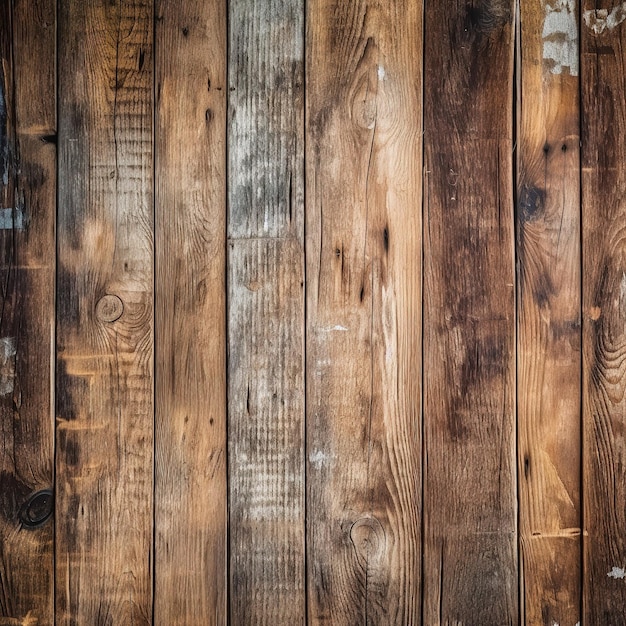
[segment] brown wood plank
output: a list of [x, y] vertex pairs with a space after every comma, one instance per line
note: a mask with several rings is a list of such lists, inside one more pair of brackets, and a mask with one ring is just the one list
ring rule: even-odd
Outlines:
[[408, 0], [393, 2], [315, 0], [308, 3], [307, 82], [307, 459], [308, 578], [309, 624], [421, 624], [420, 570], [421, 562], [421, 410], [422, 62], [422, 4]]
[[304, 370], [303, 145], [304, 123], [303, 94], [303, 3], [295, 0], [233, 0], [229, 6], [228, 252], [228, 368], [230, 535], [230, 623], [240, 625], [302, 624], [305, 618], [304, 575]]
[[55, 37], [55, 0], [40, 0], [28, 3], [6, 0], [0, 3], [0, 285], [0, 547], [0, 624], [31, 623], [43, 626], [53, 624], [53, 497], [53, 459], [54, 449], [52, 392], [55, 249], [54, 229], [55, 213], [56, 106], [54, 77]]
[[59, 166], [57, 344], [57, 431], [56, 620], [58, 624], [150, 624], [152, 619], [153, 413], [153, 216], [152, 161], [153, 14], [151, 0], [131, 0], [114, 4], [106, 0], [61, 3], [59, 14]]
[[593, 3], [586, 0], [582, 4], [581, 42], [582, 134], [583, 348], [583, 485], [584, 535], [583, 623], [587, 626], [624, 626], [626, 622], [626, 378], [624, 366], [626, 354], [626, 173], [626, 86], [624, 80], [626, 73], [626, 10], [623, 3], [603, 1]]
[[520, 543], [521, 551], [521, 599], [527, 624], [575, 624], [581, 620], [581, 536], [580, 481], [581, 475], [580, 338], [580, 218], [578, 56], [578, 8], [575, 0], [563, 3], [550, 0], [527, 0], [520, 3], [519, 75], [517, 209], [518, 275], [518, 447]]
[[424, 430], [425, 442], [424, 511], [424, 624], [518, 624], [518, 579], [516, 513], [515, 414], [515, 333], [512, 140], [514, 5], [507, 0], [486, 0], [471, 5], [462, 0], [439, 2], [427, 2], [425, 11], [424, 138], [425, 145], [424, 310]]
[[156, 282], [155, 335], [157, 339], [155, 379], [156, 386], [155, 625], [210, 626], [226, 623], [226, 500], [225, 237], [226, 29], [225, 2], [192, 0], [182, 3], [159, 0], [156, 10], [156, 114], [155, 118], [156, 242]]

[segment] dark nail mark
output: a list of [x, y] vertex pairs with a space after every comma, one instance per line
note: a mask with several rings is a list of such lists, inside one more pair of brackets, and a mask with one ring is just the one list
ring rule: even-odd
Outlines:
[[340, 248], [336, 248], [335, 251], [335, 255], [338, 259], [341, 255], [341, 250]]
[[524, 472], [525, 478], [529, 479], [530, 471], [530, 459], [528, 455], [524, 455]]
[[209, 92], [211, 89], [211, 81], [210, 76], [207, 80], [207, 88]]
[[45, 523], [52, 515], [54, 507], [54, 498], [52, 490], [47, 489], [34, 493], [23, 507], [20, 513], [20, 519], [24, 527], [31, 529], [39, 527]]
[[389, 232], [387, 227], [385, 227], [383, 233], [384, 246], [385, 252], [388, 252], [389, 248]]
[[364, 296], [364, 286], [362, 286], [360, 292], [360, 297], [359, 295], [360, 301], [361, 302], [363, 302]]
[[207, 123], [210, 123], [212, 121], [213, 117], [213, 113], [211, 109], [210, 108], [205, 110], [205, 119]]
[[547, 143], [545, 143], [543, 147], [543, 151], [546, 155], [549, 153], [550, 149], [550, 145]]
[[561, 149], [563, 152], [567, 151], [567, 145], [565, 144], [564, 143], [561, 147]]
[[40, 139], [43, 143], [47, 143], [56, 145], [57, 143], [57, 134], [50, 134], [48, 135], [44, 135], [40, 137]]
[[138, 71], [142, 71], [144, 64], [145, 59], [145, 55], [144, 51], [140, 49], [139, 56], [138, 67]]
[[184, 37], [187, 37], [189, 33], [189, 28], [186, 26], [182, 28], [182, 33]]

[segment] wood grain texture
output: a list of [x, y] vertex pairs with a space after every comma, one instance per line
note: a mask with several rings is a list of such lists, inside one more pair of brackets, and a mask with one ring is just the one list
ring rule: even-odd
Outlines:
[[305, 619], [304, 571], [304, 285], [304, 255], [303, 244], [304, 201], [303, 3], [292, 0], [233, 0], [229, 7], [228, 249], [228, 371], [230, 535], [230, 623], [240, 625], [302, 624]]
[[55, 250], [54, 233], [55, 203], [55, 88], [54, 81], [55, 1], [45, 0], [29, 3], [6, 0], [0, 4], [0, 285], [0, 505], [0, 624], [33, 623], [43, 626], [53, 624], [53, 531], [53, 456], [54, 452], [52, 396]]
[[422, 3], [408, 1], [390, 2], [315, 0], [308, 3], [307, 82], [307, 432], [308, 603], [310, 624], [419, 624], [421, 616], [420, 577], [421, 553], [421, 359], [422, 109]]
[[449, 0], [440, 3], [428, 2], [425, 9], [424, 140], [425, 144], [424, 309], [424, 440], [425, 454], [424, 499], [424, 625], [518, 624], [518, 578], [516, 518], [515, 407], [515, 329], [512, 158], [513, 3], [506, 0], [485, 0], [469, 5], [462, 1]]
[[155, 335], [157, 339], [155, 380], [156, 386], [155, 625], [210, 626], [226, 624], [226, 419], [225, 232], [226, 210], [225, 184], [226, 164], [226, 22], [224, 2], [189, 1], [181, 4], [160, 0], [156, 9], [156, 105], [155, 140], [156, 220], [156, 282]]
[[578, 14], [576, 2], [561, 3], [548, 0], [531, 0], [520, 2], [520, 33], [518, 66], [520, 79], [517, 191], [518, 309], [518, 456], [522, 574], [520, 582], [526, 624], [576, 624], [581, 618], [581, 491], [580, 322], [580, 218], [578, 58]]
[[624, 579], [626, 564], [626, 383], [626, 153], [624, 138], [626, 131], [626, 32], [618, 20], [607, 20], [621, 5], [608, 2], [593, 3], [584, 1], [581, 31], [582, 143], [583, 338], [583, 466], [584, 540], [583, 623], [587, 626], [625, 626], [626, 586]]
[[56, 624], [150, 624], [152, 620], [153, 412], [153, 217], [152, 128], [153, 17], [151, 1], [141, 0], [113, 3], [103, 0], [61, 3], [59, 14], [59, 165], [57, 347], [57, 481], [56, 528]]

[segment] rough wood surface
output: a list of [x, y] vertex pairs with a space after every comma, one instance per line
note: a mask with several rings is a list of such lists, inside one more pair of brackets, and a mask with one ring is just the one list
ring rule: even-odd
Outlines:
[[59, 184], [57, 336], [57, 454], [56, 559], [56, 624], [151, 624], [152, 617], [153, 449], [153, 315], [152, 48], [153, 28], [152, 1], [142, 0], [114, 3], [104, 0], [61, 3], [59, 14]]
[[518, 304], [518, 464], [520, 493], [521, 599], [527, 624], [577, 624], [581, 614], [581, 537], [580, 480], [581, 475], [580, 338], [580, 248], [578, 48], [577, 3], [531, 0], [520, 2], [520, 33], [518, 65], [520, 80], [518, 111], [519, 128], [517, 144], [518, 166], [517, 180]]
[[155, 376], [156, 389], [155, 590], [155, 625], [210, 626], [226, 624], [226, 441], [225, 215], [226, 33], [225, 6], [222, 2], [189, 1], [182, 4], [159, 0], [156, 10], [156, 145], [156, 222], [155, 226], [156, 274], [155, 335], [158, 340]]
[[44, 626], [53, 624], [53, 456], [54, 450], [52, 392], [55, 248], [54, 239], [55, 202], [55, 87], [54, 80], [55, 2], [48, 0], [26, 3], [6, 0], [0, 3], [0, 283], [2, 287], [0, 294], [0, 624], [31, 623]]
[[623, 5], [610, 2], [591, 3], [587, 0], [583, 4], [581, 31], [582, 135], [583, 345], [583, 468], [584, 536], [583, 625], [588, 626], [624, 626], [626, 622], [626, 533], [626, 336], [626, 147], [624, 139], [626, 132], [626, 31], [623, 23], [626, 13]]
[[307, 436], [308, 599], [310, 624], [419, 624], [421, 611], [420, 574], [421, 556], [421, 242], [422, 228], [421, 173], [422, 169], [421, 98], [422, 7], [409, 0], [389, 3], [316, 0], [308, 3], [307, 86]]
[[515, 330], [512, 159], [513, 29], [513, 1], [487, 0], [470, 6], [462, 0], [427, 3], [425, 11], [424, 138], [425, 145], [424, 268], [424, 423], [425, 470], [424, 483], [424, 624], [518, 624], [518, 600], [515, 435]]
[[228, 240], [228, 365], [230, 536], [230, 623], [251, 625], [302, 624], [305, 619], [304, 570], [305, 549], [304, 530], [304, 286], [303, 223], [304, 219], [303, 3], [293, 0], [235, 0], [229, 3], [229, 23]]

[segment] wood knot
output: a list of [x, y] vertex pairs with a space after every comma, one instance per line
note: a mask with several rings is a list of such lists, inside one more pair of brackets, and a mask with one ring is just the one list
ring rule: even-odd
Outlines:
[[545, 203], [545, 191], [537, 187], [524, 184], [520, 189], [518, 202], [520, 219], [523, 221], [531, 221], [540, 217], [543, 212]]
[[385, 551], [386, 545], [385, 531], [379, 521], [374, 517], [368, 517], [358, 518], [350, 527], [350, 540], [353, 545], [357, 559], [361, 564], [370, 566], [382, 557]]
[[100, 321], [110, 323], [116, 321], [122, 316], [124, 309], [122, 300], [117, 296], [111, 294], [107, 294], [98, 301], [96, 305], [96, 316]]
[[31, 529], [39, 527], [45, 523], [52, 515], [54, 506], [53, 490], [45, 489], [34, 493], [23, 506], [20, 512], [20, 520], [24, 527]]

